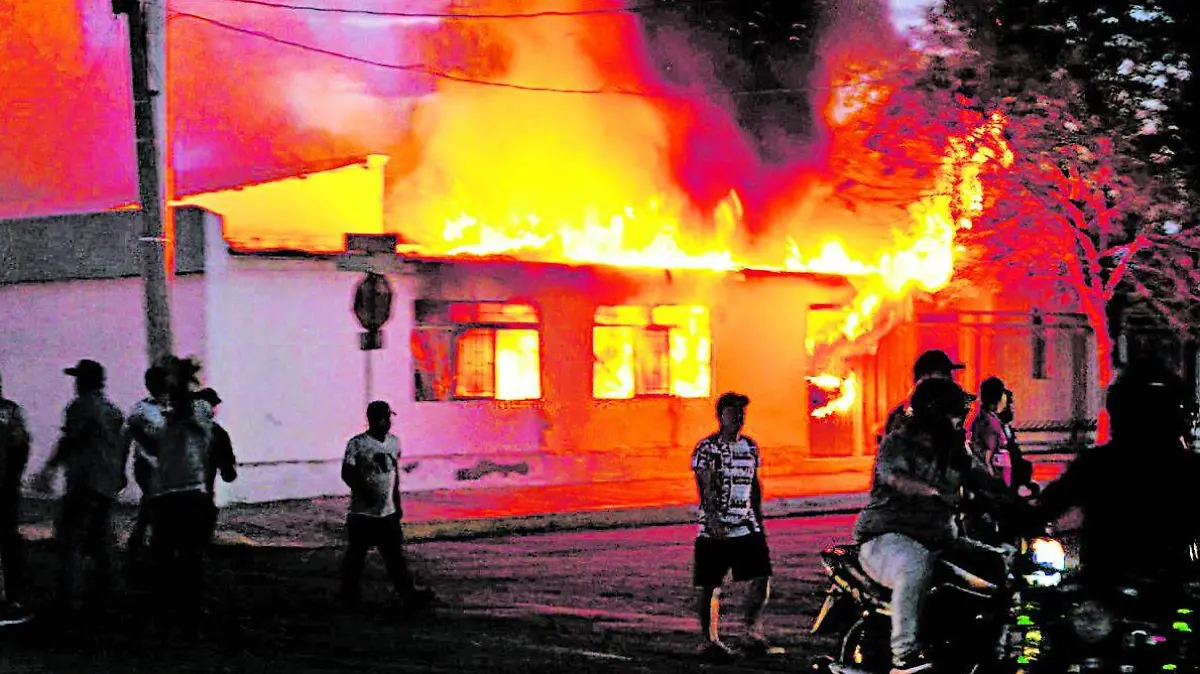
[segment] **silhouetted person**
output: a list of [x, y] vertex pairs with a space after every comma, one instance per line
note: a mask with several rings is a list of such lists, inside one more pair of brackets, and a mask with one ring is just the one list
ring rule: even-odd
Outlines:
[[22, 482], [28, 461], [30, 449], [30, 436], [22, 407], [15, 402], [3, 397], [3, 380], [0, 374], [0, 568], [3, 574], [3, 604], [0, 604], [0, 626], [26, 622], [30, 616], [22, 605], [26, 589], [26, 554], [25, 545], [19, 529]]
[[693, 580], [696, 591], [696, 607], [704, 640], [701, 655], [709, 660], [728, 661], [737, 653], [721, 641], [718, 632], [720, 590], [726, 575], [732, 573], [733, 581], [750, 583], [745, 615], [750, 649], [758, 654], [781, 654], [783, 650], [770, 644], [763, 633], [763, 617], [770, 591], [770, 579], [773, 573], [762, 508], [762, 494], [759, 472], [761, 459], [756, 442], [741, 433], [749, 398], [741, 394], [728, 392], [719, 397], [716, 406], [719, 430], [699, 442], [693, 453], [691, 464], [696, 479], [700, 504], [700, 530], [695, 542]]
[[911, 416], [883, 441], [876, 457], [868, 504], [855, 522], [854, 535], [861, 547], [859, 556], [862, 567], [874, 580], [891, 589], [891, 647], [893, 659], [892, 674], [915, 674], [935, 667], [921, 645], [924, 604], [930, 590], [938, 555], [957, 549], [962, 535], [956, 523], [961, 488], [967, 488], [1003, 502], [1007, 492], [965, 449], [966, 434], [963, 426], [975, 397], [947, 378], [927, 378], [917, 385], [911, 397]]
[[157, 437], [165, 424], [169, 406], [169, 401], [165, 370], [160, 366], [152, 366], [145, 371], [144, 384], [149, 395], [135, 404], [126, 419], [126, 434], [133, 446], [134, 478], [142, 492], [137, 517], [127, 544], [128, 559], [132, 563], [139, 559], [144, 548], [147, 531], [151, 522], [151, 506], [156, 490], [157, 461], [138, 438], [148, 438]]
[[208, 545], [212, 503], [207, 488], [207, 473], [210, 462], [210, 445], [212, 438], [212, 407], [196, 396], [191, 387], [198, 384], [199, 366], [190, 360], [172, 356], [163, 360], [170, 408], [158, 437], [146, 438], [147, 449], [157, 461], [156, 488], [151, 504], [152, 550], [155, 562], [159, 598], [165, 607], [179, 608], [187, 621], [199, 618], [204, 582], [204, 553]]
[[1010, 465], [1008, 451], [1008, 438], [999, 411], [1004, 401], [1006, 388], [1003, 381], [995, 377], [989, 377], [980, 385], [979, 404], [978, 411], [969, 426], [971, 447], [976, 457], [992, 474], [1010, 483], [1009, 476], [1005, 474], [1005, 469]]
[[1195, 490], [1200, 481], [1200, 457], [1190, 451], [1184, 439], [1190, 434], [1196, 400], [1179, 377], [1159, 363], [1140, 361], [1121, 373], [1109, 388], [1105, 403], [1111, 419], [1112, 441], [1106, 445], [1081, 452], [1062, 475], [1045, 489], [1039, 500], [1044, 518], [1053, 521], [1075, 506], [1082, 510], [1081, 559], [1084, 578], [1102, 587], [1113, 587], [1127, 578], [1182, 578], [1189, 566], [1189, 546], [1200, 537], [1200, 518], [1195, 517]]
[[1016, 402], [1014, 392], [1006, 389], [1004, 393], [1004, 400], [997, 415], [1003, 427], [1011, 468], [1011, 486], [1017, 489], [1033, 482], [1033, 464], [1029, 459], [1025, 458], [1016, 434], [1015, 427]]
[[367, 408], [368, 430], [351, 438], [347, 444], [341, 471], [342, 478], [351, 491], [351, 502], [346, 524], [348, 544], [343, 561], [340, 598], [349, 606], [355, 606], [361, 601], [361, 579], [367, 555], [371, 548], [377, 549], [382, 557], [402, 610], [415, 610], [428, 605], [434, 598], [430, 591], [416, 588], [405, 557], [399, 478], [400, 448], [398, 438], [390, 432], [394, 413], [385, 401], [372, 401]]
[[210, 446], [210, 454], [206, 480], [211, 503], [211, 522], [209, 528], [209, 538], [214, 537], [218, 513], [215, 496], [215, 484], [218, 473], [224, 482], [229, 483], [236, 480], [238, 474], [236, 458], [229, 434], [216, 419], [216, 411], [222, 400], [213, 388], [204, 388], [196, 394], [198, 398], [208, 403], [214, 411], [214, 419], [212, 423], [212, 438]]
[[[953, 380], [955, 372], [965, 369], [965, 365], [954, 362], [943, 350], [930, 350], [925, 352], [914, 362], [913, 371], [914, 387], [928, 379], [940, 379]], [[883, 438], [895, 430], [907, 419], [911, 417], [908, 401], [906, 400], [895, 407], [889, 414], [886, 420], [882, 436], [876, 439], [881, 442]]]
[[63, 372], [75, 378], [77, 396], [66, 408], [61, 438], [38, 479], [42, 487], [48, 487], [52, 475], [58, 468], [65, 468], [66, 485], [55, 533], [62, 553], [62, 574], [60, 584], [60, 599], [67, 610], [74, 613], [83, 608], [84, 572], [84, 556], [90, 554], [95, 562], [96, 579], [94, 587], [103, 596], [111, 590], [114, 546], [112, 523], [112, 508], [117, 497], [127, 484], [126, 471], [128, 447], [123, 431], [124, 418], [121, 412], [105, 395], [106, 374], [101, 363], [85, 359]]

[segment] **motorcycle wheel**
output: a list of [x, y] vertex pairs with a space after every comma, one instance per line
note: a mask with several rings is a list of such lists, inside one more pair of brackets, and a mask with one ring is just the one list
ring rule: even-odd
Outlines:
[[847, 632], [842, 642], [838, 663], [872, 671], [889, 671], [891, 667], [890, 638], [890, 618], [877, 614], [871, 614], [856, 621]]

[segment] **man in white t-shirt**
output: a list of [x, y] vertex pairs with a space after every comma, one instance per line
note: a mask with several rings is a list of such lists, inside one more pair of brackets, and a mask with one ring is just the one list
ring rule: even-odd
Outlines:
[[361, 600], [360, 584], [367, 554], [371, 548], [376, 548], [383, 558], [390, 578], [404, 608], [413, 609], [428, 605], [434, 597], [430, 591], [416, 589], [405, 558], [400, 498], [398, 464], [400, 457], [399, 440], [390, 431], [394, 413], [385, 401], [372, 401], [367, 408], [368, 431], [352, 437], [347, 445], [341, 471], [342, 479], [351, 489], [351, 502], [347, 521], [348, 547], [344, 556], [341, 593], [343, 601], [354, 606]]
[[784, 650], [770, 644], [762, 632], [763, 613], [768, 599], [772, 568], [763, 520], [761, 487], [758, 474], [760, 459], [757, 443], [741, 433], [749, 398], [741, 394], [729, 392], [719, 396], [716, 407], [720, 430], [699, 442], [692, 455], [692, 469], [695, 474], [700, 498], [700, 531], [695, 542], [693, 582], [697, 590], [697, 609], [704, 638], [702, 657], [718, 661], [728, 661], [737, 654], [718, 638], [718, 600], [725, 575], [732, 572], [733, 581], [750, 583], [745, 618], [749, 639], [748, 650], [757, 655], [779, 655]]
[[127, 551], [131, 570], [140, 559], [151, 520], [151, 505], [155, 492], [154, 480], [157, 469], [157, 459], [151, 455], [144, 443], [148, 443], [150, 438], [158, 438], [165, 424], [167, 414], [170, 408], [165, 369], [158, 365], [153, 365], [144, 373], [144, 384], [149, 395], [136, 403], [127, 415], [125, 431], [128, 442], [133, 444], [134, 477], [142, 493], [136, 521], [127, 543]]

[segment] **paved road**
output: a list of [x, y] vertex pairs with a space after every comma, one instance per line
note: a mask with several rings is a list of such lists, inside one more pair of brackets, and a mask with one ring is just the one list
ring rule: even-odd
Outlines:
[[[202, 642], [189, 642], [161, 622], [138, 619], [136, 587], [119, 591], [117, 600], [87, 630], [65, 633], [60, 625], [46, 624], [0, 635], [0, 671], [104, 672], [221, 671], [318, 672], [347, 671], [468, 672], [676, 672], [695, 665], [696, 623], [690, 608], [691, 525], [590, 532], [570, 532], [463, 541], [436, 541], [410, 545], [414, 566], [448, 604], [419, 622], [396, 622], [379, 610], [349, 613], [334, 604], [339, 555], [336, 551], [223, 548], [215, 555], [211, 571], [213, 607]], [[842, 515], [769, 521], [776, 577], [768, 627], [789, 650], [787, 656], [711, 669], [715, 671], [794, 671], [805, 668], [816, 647], [806, 630], [824, 589], [816, 555], [825, 545], [847, 537], [853, 517]], [[48, 590], [56, 566], [46, 543], [38, 543], [34, 552], [39, 590]], [[384, 595], [382, 567], [373, 555], [365, 595]], [[735, 645], [742, 626], [733, 618], [722, 625]]]

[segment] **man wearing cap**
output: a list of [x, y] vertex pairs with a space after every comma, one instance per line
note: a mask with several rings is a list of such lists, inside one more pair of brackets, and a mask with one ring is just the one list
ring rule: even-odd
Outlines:
[[82, 608], [84, 555], [89, 552], [95, 559], [97, 576], [96, 587], [101, 593], [110, 590], [113, 551], [112, 506], [127, 482], [125, 471], [129, 448], [123, 432], [124, 418], [122, 413], [105, 395], [106, 376], [103, 366], [94, 360], [83, 359], [63, 372], [75, 378], [76, 397], [66, 408], [61, 439], [38, 478], [39, 486], [47, 487], [54, 472], [60, 468], [65, 468], [66, 485], [55, 533], [62, 550], [61, 598], [66, 609], [73, 612]]
[[217, 406], [221, 404], [222, 400], [213, 388], [204, 388], [195, 395], [210, 405], [214, 411], [214, 419], [212, 423], [212, 439], [210, 445], [209, 464], [207, 470], [207, 487], [211, 502], [211, 512], [212, 520], [209, 526], [209, 539], [215, 534], [215, 529], [218, 510], [215, 499], [215, 483], [218, 473], [226, 484], [237, 479], [236, 459], [229, 434], [215, 419]]
[[718, 628], [720, 589], [727, 574], [732, 572], [733, 581], [750, 583], [745, 615], [750, 651], [763, 655], [775, 655], [784, 652], [768, 642], [762, 631], [763, 613], [768, 600], [772, 568], [762, 512], [762, 495], [758, 472], [761, 462], [757, 443], [741, 433], [749, 400], [745, 395], [728, 391], [719, 397], [716, 406], [719, 430], [699, 442], [692, 455], [692, 469], [696, 478], [700, 503], [700, 529], [695, 542], [693, 583], [697, 590], [697, 610], [704, 640], [701, 655], [709, 660], [728, 661], [737, 654], [719, 639]]
[[19, 531], [19, 516], [23, 478], [30, 452], [30, 437], [23, 410], [19, 404], [4, 397], [2, 375], [0, 375], [0, 567], [3, 579], [3, 596], [4, 604], [0, 606], [0, 626], [15, 624], [27, 621], [29, 616], [21, 605], [26, 581], [25, 567], [26, 561], [24, 541]]
[[[913, 368], [914, 387], [927, 379], [943, 379], [952, 380], [956, 372], [965, 369], [965, 365], [954, 362], [943, 350], [930, 350], [923, 353], [915, 362]], [[892, 410], [887, 417], [883, 433], [877, 440], [881, 442], [883, 438], [898, 428], [910, 415], [907, 400]]]
[[400, 450], [398, 438], [390, 432], [394, 413], [386, 402], [376, 400], [367, 406], [368, 429], [350, 439], [346, 447], [341, 472], [342, 479], [351, 490], [351, 500], [347, 523], [348, 545], [343, 561], [341, 595], [344, 602], [353, 607], [361, 600], [361, 578], [367, 554], [371, 548], [377, 549], [383, 558], [389, 576], [403, 608], [410, 609], [420, 608], [430, 603], [434, 597], [430, 591], [416, 589], [405, 558], [399, 483], [399, 468]]

